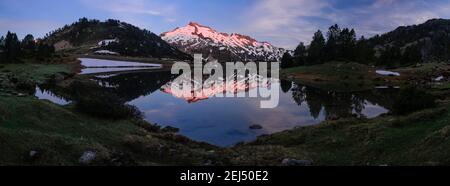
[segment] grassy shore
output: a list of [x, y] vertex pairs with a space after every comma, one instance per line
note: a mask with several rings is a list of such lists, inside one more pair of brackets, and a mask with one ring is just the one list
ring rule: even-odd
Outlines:
[[37, 83], [42, 83], [49, 79], [53, 76], [59, 74], [69, 74], [73, 72], [76, 67], [70, 64], [42, 64], [24, 63], [19, 64], [8, 64], [2, 65], [2, 68], [0, 68], [0, 73], [9, 74], [15, 77], [20, 80], [27, 80], [34, 81]]
[[[325, 121], [315, 126], [299, 128], [261, 137], [253, 142], [239, 145], [230, 149], [224, 150], [230, 155], [230, 162], [235, 165], [279, 165], [285, 158], [310, 161], [315, 165], [351, 165], [364, 166], [369, 165], [373, 166], [388, 165], [450, 165], [450, 149], [446, 148], [450, 145], [450, 94], [449, 83], [444, 82], [432, 85], [427, 91], [439, 99], [437, 107], [420, 111], [406, 115], [386, 115], [371, 119], [362, 119], [352, 118], [333, 121]], [[355, 91], [366, 88], [370, 89], [379, 82], [393, 83], [389, 86], [400, 85], [417, 85], [424, 81], [432, 82], [432, 78], [448, 71], [449, 66], [444, 64], [428, 64], [415, 67], [401, 68], [392, 70], [403, 74], [399, 77], [383, 77], [376, 75], [373, 68], [352, 63], [333, 63], [308, 67], [301, 67], [283, 70], [283, 75], [299, 83], [322, 88], [340, 89], [344, 91]]]
[[88, 165], [200, 165], [213, 162], [220, 165], [223, 161], [218, 159], [214, 153], [215, 147], [203, 143], [199, 143], [165, 130], [139, 119], [108, 120], [96, 118], [82, 113], [75, 109], [74, 105], [62, 106], [43, 100], [39, 100], [30, 93], [17, 93], [17, 82], [29, 81], [33, 87], [35, 83], [42, 83], [56, 78], [63, 80], [75, 72], [77, 68], [76, 63], [67, 63], [57, 64], [40, 64], [34, 63], [12, 64], [3, 65], [0, 70], [5, 75], [1, 85], [0, 108], [0, 165], [81, 165], [80, 159], [85, 152], [93, 152], [97, 155]]
[[[209, 145], [194, 142], [188, 139], [169, 132], [163, 132], [157, 127], [143, 121], [130, 119], [120, 120], [111, 120], [99, 119], [77, 112], [69, 106], [64, 107], [45, 101], [38, 100], [32, 97], [21, 98], [1, 96], [0, 101], [1, 124], [0, 131], [0, 164], [7, 165], [80, 165], [79, 160], [83, 153], [90, 151], [97, 153], [94, 161], [90, 165], [200, 165], [211, 155], [209, 151], [216, 149]], [[33, 157], [29, 154], [34, 151], [38, 152], [38, 157]]]
[[324, 122], [316, 126], [300, 128], [262, 137], [254, 142], [232, 148], [228, 153], [237, 155], [231, 158], [232, 163], [238, 165], [279, 165], [284, 158], [289, 158], [312, 161], [314, 165], [353, 165], [364, 166], [369, 165], [373, 166], [388, 165], [450, 165], [450, 150], [446, 147], [450, 146], [450, 112], [447, 105], [438, 108], [421, 111], [407, 116], [387, 116], [369, 120], [352, 119]]
[[377, 68], [352, 62], [331, 62], [319, 65], [298, 67], [281, 70], [281, 77], [287, 79], [297, 82], [297, 83], [327, 90], [344, 91], [356, 91], [369, 90], [379, 86], [389, 86], [393, 87], [398, 86], [402, 87], [419, 83], [420, 84], [424, 84], [430, 82], [434, 78], [445, 73], [450, 72], [450, 66], [444, 63], [432, 63], [411, 67], [407, 67], [394, 69], [390, 69], [390, 71], [399, 72], [402, 76], [384, 76], [376, 73]]
[[375, 69], [367, 66], [354, 63], [349, 63], [333, 62], [321, 65], [298, 67], [286, 69], [282, 70], [281, 74], [283, 78], [291, 80], [296, 82], [300, 84], [307, 85], [312, 87], [332, 90], [341, 91], [357, 91], [366, 90], [374, 87], [375, 85], [374, 79], [376, 78]]

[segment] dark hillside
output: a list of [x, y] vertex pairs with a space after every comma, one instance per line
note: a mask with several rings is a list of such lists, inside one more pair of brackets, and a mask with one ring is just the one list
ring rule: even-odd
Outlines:
[[403, 55], [403, 60], [409, 60], [415, 62], [446, 62], [450, 61], [450, 20], [444, 19], [432, 19], [422, 24], [409, 26], [403, 26], [380, 36], [376, 36], [368, 40], [369, 42], [375, 49], [377, 55], [382, 55], [384, 51], [389, 50], [393, 53], [397, 52]]
[[97, 20], [89, 20], [86, 18], [82, 18], [77, 22], [63, 27], [46, 35], [44, 41], [55, 46], [56, 50], [64, 50], [82, 54], [87, 53], [93, 53], [101, 51], [107, 51], [115, 55], [131, 56], [178, 59], [191, 59], [190, 56], [169, 45], [157, 35], [147, 30], [139, 28], [130, 24], [116, 20], [108, 20], [104, 22]]

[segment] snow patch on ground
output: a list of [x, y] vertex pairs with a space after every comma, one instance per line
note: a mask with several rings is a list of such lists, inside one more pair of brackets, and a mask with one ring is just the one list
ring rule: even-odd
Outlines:
[[[163, 65], [159, 64], [142, 63], [136, 62], [117, 61], [111, 60], [96, 59], [88, 58], [78, 58], [81, 62], [82, 66], [86, 67], [82, 70], [80, 74], [94, 74], [99, 73], [114, 72], [129, 71], [142, 70], [161, 69]], [[107, 75], [103, 76], [96, 76], [99, 78], [108, 78], [114, 76], [114, 75]]]
[[82, 65], [88, 68], [110, 67], [128, 67], [126, 68], [133, 67], [157, 67], [161, 68], [163, 66], [160, 64], [152, 64], [148, 63], [130, 62], [125, 61], [105, 60], [101, 59], [83, 58], [79, 58], [79, 61], [80, 59]]
[[101, 79], [105, 79], [117, 76], [119, 74], [113, 74], [109, 75], [100, 75], [94, 76], [97, 78]]
[[93, 52], [96, 54], [102, 54], [115, 55], [119, 55], [119, 53], [110, 51], [108, 50], [100, 50]]
[[444, 76], [440, 76], [434, 79], [436, 81], [440, 81], [444, 80]]
[[130, 71], [145, 70], [158, 69], [160, 68], [145, 67], [143, 68], [88, 68], [82, 69], [81, 73], [79, 74], [83, 75], [90, 74], [107, 73], [118, 72]]
[[383, 70], [377, 70], [376, 73], [380, 75], [387, 76], [400, 76], [400, 73], [396, 72], [389, 71]]

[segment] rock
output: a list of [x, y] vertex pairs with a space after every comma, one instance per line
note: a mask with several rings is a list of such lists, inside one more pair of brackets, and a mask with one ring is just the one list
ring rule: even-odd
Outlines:
[[254, 124], [256, 125], [251, 125], [249, 128], [253, 130], [259, 130], [264, 128], [260, 125]]
[[36, 156], [38, 153], [39, 152], [33, 150], [29, 152], [29, 156], [32, 157]]
[[214, 164], [212, 160], [207, 160], [201, 165], [204, 166], [213, 166]]
[[37, 160], [35, 159], [39, 158], [40, 154], [40, 152], [35, 150], [31, 150], [29, 153], [29, 158], [32, 160]]
[[88, 165], [92, 163], [92, 162], [96, 157], [96, 152], [92, 151], [88, 151], [84, 152], [82, 156], [79, 159], [79, 163], [83, 165]]
[[444, 76], [440, 76], [436, 78], [433, 80], [438, 82], [444, 80]]
[[17, 93], [17, 96], [20, 97], [26, 97], [28, 95], [21, 93]]
[[206, 152], [206, 157], [211, 158], [216, 158], [217, 156], [215, 151], [213, 150], [209, 151]]
[[327, 116], [327, 120], [333, 121], [341, 119], [340, 118], [340, 117], [334, 114], [329, 114], [331, 115]]
[[283, 166], [312, 166], [313, 164], [313, 162], [308, 160], [299, 160], [287, 158], [283, 160], [282, 163]]
[[59, 73], [54, 75], [53, 75], [52, 79], [56, 82], [60, 82], [64, 80], [65, 78], [65, 76], [63, 74]]
[[109, 165], [118, 166], [137, 166], [137, 163], [131, 158], [129, 154], [125, 153], [113, 153], [109, 160]]
[[16, 77], [12, 77], [10, 78], [9, 78], [11, 82], [15, 84], [18, 83], [18, 79]]
[[447, 126], [443, 128], [439, 131], [443, 137], [448, 138], [446, 137], [450, 137], [450, 126]]

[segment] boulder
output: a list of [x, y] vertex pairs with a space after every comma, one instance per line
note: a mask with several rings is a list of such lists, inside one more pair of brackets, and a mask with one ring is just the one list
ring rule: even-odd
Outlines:
[[35, 150], [31, 150], [28, 155], [30, 156], [28, 157], [32, 160], [35, 160], [39, 158], [41, 154], [39, 151]]
[[87, 151], [82, 154], [82, 155], [79, 159], [79, 163], [83, 165], [88, 165], [92, 163], [95, 159], [97, 154], [95, 153], [97, 152], [91, 151]]
[[312, 166], [313, 164], [313, 162], [309, 160], [299, 160], [287, 158], [282, 161], [282, 166]]

